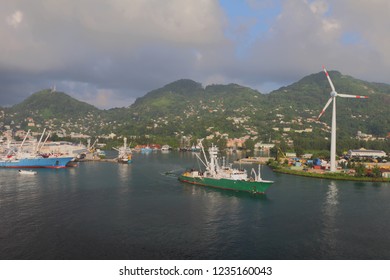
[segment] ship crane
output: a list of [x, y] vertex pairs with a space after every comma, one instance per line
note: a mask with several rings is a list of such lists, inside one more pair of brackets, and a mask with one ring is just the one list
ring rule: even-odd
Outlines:
[[98, 142], [98, 137], [95, 141], [88, 149], [91, 153], [92, 152], [96, 149], [94, 147], [97, 142]]

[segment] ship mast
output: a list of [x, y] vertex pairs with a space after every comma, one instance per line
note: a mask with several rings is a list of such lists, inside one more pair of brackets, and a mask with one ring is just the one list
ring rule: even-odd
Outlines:
[[261, 175], [261, 166], [259, 163], [258, 168], [257, 181], [261, 182], [260, 181], [262, 180]]
[[204, 160], [207, 162], [205, 163], [197, 153], [195, 153], [196, 157], [200, 160], [205, 167], [207, 171], [209, 168], [209, 163], [206, 156], [203, 145], [202, 144], [202, 140], [199, 140], [199, 145], [202, 151], [204, 156]]
[[251, 173], [252, 176], [252, 172], [254, 174], [255, 178], [254, 177], [255, 181], [260, 182], [262, 181], [261, 174], [261, 166], [259, 163], [258, 167], [258, 171], [257, 174], [254, 168], [252, 168]]
[[20, 146], [20, 150], [21, 150], [30, 132], [30, 129], [29, 129], [22, 142]]
[[46, 128], [44, 128], [43, 132], [40, 138], [38, 143], [37, 144], [35, 149], [35, 153], [39, 152], [39, 146], [42, 140], [46, 130]]
[[217, 174], [218, 166], [217, 160], [218, 148], [212, 144], [212, 146], [213, 147], [209, 148], [210, 160], [210, 171], [211, 175], [215, 176]]
[[207, 158], [203, 145], [202, 140], [199, 140], [199, 144], [202, 150], [204, 158], [207, 164], [204, 165], [207, 167], [209, 166], [209, 162], [208, 162]]
[[41, 151], [40, 150], [46, 143], [51, 134], [51, 132], [50, 130], [44, 141], [42, 145], [39, 147], [37, 152]]

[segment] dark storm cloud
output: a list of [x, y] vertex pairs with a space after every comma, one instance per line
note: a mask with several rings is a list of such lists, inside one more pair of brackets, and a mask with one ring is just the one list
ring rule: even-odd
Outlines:
[[189, 78], [205, 84], [218, 83], [238, 83], [264, 91], [293, 82], [308, 74], [321, 71], [321, 65], [325, 64], [330, 69], [336, 69], [359, 78], [375, 81], [390, 82], [387, 74], [390, 66], [387, 9], [390, 4], [384, 0], [366, 3], [347, 0], [340, 3], [336, 1], [300, 1], [284, 0], [279, 2], [250, 0], [239, 5], [247, 5], [246, 9], [237, 9], [227, 1], [205, 0], [201, 1], [181, 0], [160, 1], [154, 0], [122, 0], [38, 1], [16, 0], [3, 3], [0, 16], [0, 105], [11, 105], [21, 101], [33, 92], [56, 85], [58, 89], [101, 108], [127, 106], [149, 91], [181, 78]]

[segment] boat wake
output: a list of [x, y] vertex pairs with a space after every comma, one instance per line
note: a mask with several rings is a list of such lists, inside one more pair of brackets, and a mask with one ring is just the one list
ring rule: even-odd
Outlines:
[[183, 171], [185, 169], [175, 169], [177, 170], [172, 170], [159, 173], [164, 176], [171, 177], [177, 179]]

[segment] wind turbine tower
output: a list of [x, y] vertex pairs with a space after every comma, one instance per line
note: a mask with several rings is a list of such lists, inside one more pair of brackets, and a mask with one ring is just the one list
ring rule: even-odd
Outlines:
[[323, 69], [326, 75], [332, 90], [330, 94], [330, 97], [325, 106], [319, 115], [317, 119], [318, 119], [323, 115], [325, 111], [332, 101], [333, 101], [332, 115], [331, 134], [330, 160], [330, 171], [334, 173], [337, 169], [336, 160], [336, 97], [352, 98], [356, 98], [360, 99], [364, 98], [368, 98], [368, 96], [360, 96], [343, 94], [339, 94], [337, 93], [330, 77], [327, 71], [323, 65]]

